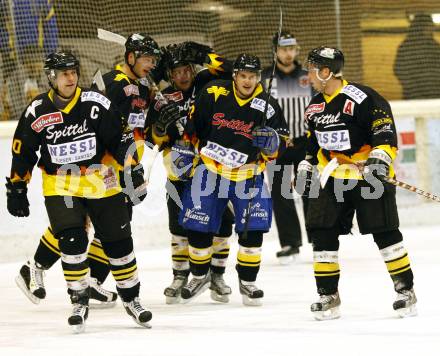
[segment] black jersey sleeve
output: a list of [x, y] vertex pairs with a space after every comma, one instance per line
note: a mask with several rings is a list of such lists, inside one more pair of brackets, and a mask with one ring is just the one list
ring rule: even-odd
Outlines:
[[189, 112], [187, 123], [185, 127], [185, 133], [193, 142], [198, 140], [202, 140], [206, 139], [209, 135], [210, 130], [211, 126], [208, 118], [211, 118], [210, 112], [212, 107], [211, 98], [207, 92], [207, 87], [205, 86], [197, 97]]
[[368, 115], [365, 119], [370, 138], [371, 146], [375, 147], [383, 145], [388, 145], [397, 148], [397, 134], [394, 120], [390, 104], [381, 96], [377, 92], [372, 92], [369, 96], [368, 105], [368, 109], [364, 112]]
[[37, 152], [39, 151], [40, 143], [40, 138], [38, 134], [31, 126], [33, 121], [36, 120], [32, 112], [35, 112], [35, 100], [26, 109], [21, 116], [14, 134], [12, 146], [12, 159], [11, 174], [10, 176], [12, 181], [26, 181], [27, 183], [30, 181], [33, 168], [38, 160]]

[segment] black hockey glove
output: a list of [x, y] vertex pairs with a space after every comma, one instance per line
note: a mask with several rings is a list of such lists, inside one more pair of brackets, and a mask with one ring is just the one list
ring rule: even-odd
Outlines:
[[185, 61], [190, 62], [196, 64], [202, 65], [207, 62], [207, 55], [213, 52], [211, 47], [205, 45], [190, 41], [184, 42], [180, 45], [180, 51], [179, 56], [181, 61]]
[[25, 217], [29, 216], [29, 202], [27, 198], [27, 186], [26, 182], [22, 181], [16, 182], [11, 182], [10, 178], [6, 178], [7, 182], [6, 184], [7, 206], [8, 212], [12, 215], [18, 217]]
[[180, 119], [181, 116], [179, 107], [176, 102], [171, 102], [163, 106], [160, 110], [159, 117], [155, 124], [155, 131], [158, 136], [165, 136], [168, 126]]
[[310, 192], [312, 180], [313, 172], [313, 165], [309, 160], [305, 159], [300, 162], [298, 166], [297, 173], [295, 181], [295, 189], [300, 196], [308, 197]]
[[126, 168], [124, 170], [124, 192], [128, 197], [132, 205], [136, 205], [140, 203], [144, 200], [147, 195], [147, 184], [144, 178], [144, 170], [142, 164], [137, 164], [139, 165]]
[[370, 153], [363, 170], [363, 176], [366, 181], [370, 181], [375, 178], [380, 180], [380, 181], [384, 182], [386, 177], [389, 175], [389, 167], [392, 162], [392, 158], [383, 150], [379, 149], [373, 149]]

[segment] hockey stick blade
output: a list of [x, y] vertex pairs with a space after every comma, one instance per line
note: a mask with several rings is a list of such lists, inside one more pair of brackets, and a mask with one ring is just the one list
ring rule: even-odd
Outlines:
[[106, 89], [104, 81], [100, 69], [98, 69], [93, 76], [93, 82], [97, 87], [100, 92], [105, 93], [105, 89]]
[[337, 158], [335, 157], [327, 164], [320, 175], [319, 180], [320, 178], [320, 184], [322, 188], [324, 188], [332, 172], [333, 172], [338, 168], [339, 164]]
[[124, 37], [118, 34], [99, 28], [97, 30], [98, 35], [97, 36], [99, 39], [104, 40], [110, 42], [116, 43], [120, 45], [125, 46], [126, 40]]

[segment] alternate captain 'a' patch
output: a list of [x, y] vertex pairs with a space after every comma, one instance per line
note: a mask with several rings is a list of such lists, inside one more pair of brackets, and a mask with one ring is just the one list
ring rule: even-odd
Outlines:
[[230, 91], [225, 89], [224, 87], [212, 86], [206, 89], [209, 94], [214, 94], [214, 101], [216, 102], [220, 96], [221, 95], [227, 96], [228, 95]]

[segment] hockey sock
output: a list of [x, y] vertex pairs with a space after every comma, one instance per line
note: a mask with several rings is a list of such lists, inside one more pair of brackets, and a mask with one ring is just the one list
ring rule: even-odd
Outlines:
[[222, 274], [225, 272], [225, 269], [230, 250], [229, 239], [228, 237], [218, 237], [216, 236], [213, 238], [212, 251], [211, 270], [213, 273]]
[[394, 284], [395, 291], [412, 289], [413, 285], [413, 275], [408, 254], [403, 244], [403, 237], [399, 230], [394, 230], [386, 232], [373, 234], [374, 239], [379, 248], [391, 278]]
[[95, 237], [89, 247], [88, 254], [90, 272], [91, 278], [96, 278], [100, 285], [103, 283], [107, 277], [110, 271], [110, 268], [108, 258], [104, 251], [102, 247], [101, 241]]
[[116, 283], [118, 292], [124, 302], [129, 302], [139, 296], [140, 284], [138, 276], [137, 265], [135, 255], [133, 249], [133, 242], [132, 238], [115, 241], [101, 241], [103, 249], [108, 257], [111, 271]]
[[55, 237], [50, 227], [48, 227], [41, 237], [39, 244], [35, 253], [34, 258], [35, 262], [39, 264], [42, 268], [46, 270], [50, 268], [60, 259], [61, 253], [59, 247], [58, 241]]
[[172, 234], [171, 240], [172, 262], [173, 270], [173, 274], [178, 274], [184, 272], [189, 274], [189, 268], [190, 270], [189, 260], [188, 238], [183, 236], [177, 235]]
[[62, 253], [61, 257], [65, 280], [66, 280], [68, 288], [74, 291], [79, 291], [87, 288], [89, 284], [87, 276], [89, 271], [87, 257], [87, 249], [88, 241], [86, 231], [82, 228], [74, 228], [72, 229], [68, 229], [63, 231], [58, 234], [59, 246]]
[[213, 238], [212, 234], [195, 231], [188, 231], [189, 239], [189, 253], [190, 265], [191, 273], [195, 276], [203, 276], [207, 274], [209, 270], [211, 262], [212, 251], [211, 250]]
[[314, 260], [314, 272], [318, 294], [323, 295], [329, 295], [337, 292], [340, 273], [340, 269], [338, 261], [338, 255], [339, 243], [337, 229], [324, 229], [322, 230], [312, 230], [308, 232], [311, 237], [313, 242]]
[[259, 231], [248, 231], [246, 239], [243, 239], [243, 233], [239, 233], [239, 250], [237, 256], [237, 260], [236, 269], [238, 273], [239, 278], [243, 281], [254, 282], [256, 279], [259, 271], [261, 260], [261, 249], [263, 238], [263, 232]]

